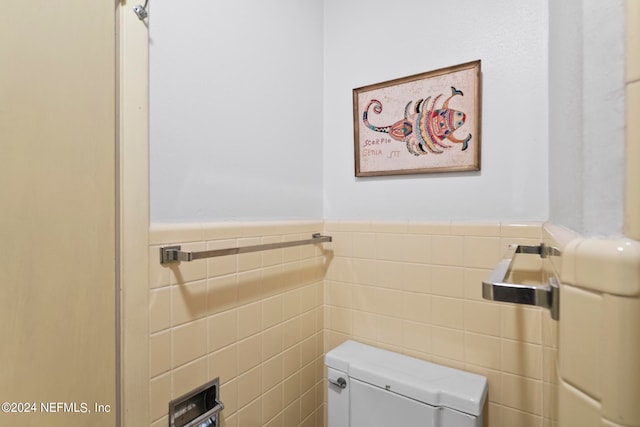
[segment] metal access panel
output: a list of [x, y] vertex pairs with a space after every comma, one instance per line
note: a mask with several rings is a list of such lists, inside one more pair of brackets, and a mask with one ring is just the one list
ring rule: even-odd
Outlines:
[[173, 400], [169, 404], [169, 427], [220, 427], [219, 417], [220, 413], [224, 408], [224, 404], [220, 400], [220, 393], [219, 376], [213, 380]]

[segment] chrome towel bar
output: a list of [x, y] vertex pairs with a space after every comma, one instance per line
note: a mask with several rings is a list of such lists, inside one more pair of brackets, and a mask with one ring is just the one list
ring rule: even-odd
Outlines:
[[249, 246], [194, 252], [187, 252], [181, 251], [181, 245], [160, 247], [160, 264], [184, 261], [188, 262], [200, 259], [261, 251], [312, 244], [331, 242], [332, 236], [324, 236], [319, 233], [314, 233], [310, 239], [286, 242], [281, 242], [264, 244]]
[[482, 282], [482, 295], [484, 299], [495, 301], [538, 306], [549, 309], [554, 320], [559, 320], [559, 282], [553, 277], [549, 279], [549, 284], [539, 286], [510, 283], [505, 281], [510, 274], [515, 255], [519, 253], [530, 254], [537, 254], [542, 258], [562, 255], [558, 249], [541, 244], [536, 246], [528, 246], [511, 244], [503, 258], [485, 281]]

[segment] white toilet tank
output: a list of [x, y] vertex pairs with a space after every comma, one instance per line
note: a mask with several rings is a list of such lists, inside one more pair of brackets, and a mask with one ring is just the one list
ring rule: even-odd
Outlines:
[[482, 427], [482, 413], [488, 387], [486, 377], [434, 364], [407, 356], [373, 347], [353, 341], [347, 341], [326, 354], [325, 361], [328, 373], [328, 427], [335, 427]]

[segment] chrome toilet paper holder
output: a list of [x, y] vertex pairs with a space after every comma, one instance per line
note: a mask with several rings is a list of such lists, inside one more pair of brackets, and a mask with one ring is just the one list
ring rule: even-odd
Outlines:
[[552, 319], [559, 320], [559, 281], [554, 277], [550, 277], [548, 285], [526, 285], [506, 282], [506, 278], [510, 275], [515, 255], [519, 253], [530, 254], [537, 254], [542, 258], [561, 255], [559, 249], [542, 244], [534, 246], [511, 244], [502, 259], [486, 280], [482, 281], [482, 295], [484, 299], [494, 301], [539, 306], [550, 310]]

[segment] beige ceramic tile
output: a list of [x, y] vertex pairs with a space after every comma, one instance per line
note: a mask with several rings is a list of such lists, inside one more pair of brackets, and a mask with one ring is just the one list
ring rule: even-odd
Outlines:
[[430, 323], [432, 314], [432, 309], [431, 305], [432, 297], [426, 294], [409, 292], [405, 292], [403, 295], [403, 305], [401, 315], [404, 319], [417, 322]]
[[464, 326], [464, 309], [463, 311], [464, 300], [456, 298], [452, 298], [436, 296], [431, 296], [431, 323], [434, 325], [463, 330]]
[[283, 414], [283, 425], [288, 426], [298, 426], [301, 420], [300, 413], [300, 403], [298, 399], [284, 409]]
[[[315, 411], [316, 407], [316, 392], [315, 387], [310, 390], [301, 396], [301, 417], [303, 420], [307, 419]], [[311, 423], [310, 426], [315, 427], [315, 419], [311, 419]], [[304, 420], [303, 422], [301, 426], [307, 425]]]
[[625, 78], [626, 82], [631, 82], [640, 80], [640, 3], [636, 0], [626, 0], [626, 41], [625, 45], [626, 51], [626, 69]]
[[209, 381], [207, 376], [208, 370], [208, 365], [207, 358], [205, 357], [173, 370], [172, 375], [173, 387], [172, 392], [173, 398], [178, 397]]
[[284, 377], [288, 377], [292, 375], [301, 368], [301, 356], [300, 345], [295, 345], [286, 350], [282, 354], [282, 364], [281, 375], [284, 375]]
[[376, 338], [380, 343], [400, 348], [403, 344], [403, 321], [399, 318], [384, 316], [376, 316]]
[[284, 405], [288, 405], [295, 401], [300, 395], [300, 374], [296, 373], [284, 379], [283, 383]]
[[237, 309], [238, 316], [238, 320], [237, 324], [238, 328], [238, 339], [243, 339], [259, 332], [262, 330], [262, 306], [261, 302], [256, 302], [242, 306]]
[[597, 291], [627, 296], [640, 296], [640, 253], [640, 242], [629, 239], [617, 239], [589, 238], [582, 241], [576, 250], [575, 259], [575, 278], [576, 284], [582, 287]]
[[233, 413], [232, 415], [226, 416], [223, 411], [221, 418], [221, 425], [225, 427], [238, 427], [238, 418], [237, 413]]
[[300, 307], [301, 313], [315, 309], [323, 304], [323, 283], [324, 282], [320, 281], [300, 288]]
[[431, 261], [434, 265], [457, 266], [463, 266], [464, 237], [460, 236], [446, 236], [434, 235], [431, 239], [432, 243], [431, 256]]
[[283, 319], [287, 320], [299, 315], [301, 311], [300, 291], [297, 289], [287, 292], [282, 295], [283, 301]]
[[203, 232], [202, 225], [198, 223], [184, 223], [182, 224], [151, 224], [149, 232], [149, 244], [154, 245], [159, 245], [178, 244], [181, 242], [190, 242], [203, 240]]
[[283, 378], [283, 355], [278, 355], [266, 361], [262, 365], [262, 391], [264, 392], [274, 387], [278, 384], [282, 382]]
[[451, 225], [451, 235], [466, 236], [473, 236], [496, 237], [500, 236], [500, 223], [496, 222], [453, 222]]
[[[235, 238], [242, 235], [243, 223], [237, 222], [221, 222], [209, 223], [205, 222], [200, 224], [202, 229], [202, 236], [203, 240], [218, 240]], [[236, 245], [232, 245], [231, 247]]]
[[352, 327], [351, 310], [341, 308], [337, 307], [330, 307], [329, 309], [330, 329], [334, 331], [349, 334], [352, 332]]
[[423, 323], [405, 321], [402, 326], [403, 340], [403, 347], [417, 351], [428, 355], [431, 351], [431, 326]]
[[169, 267], [160, 263], [159, 256], [160, 245], [156, 246], [150, 246], [149, 251], [149, 266], [148, 270], [149, 280], [149, 287], [154, 288], [166, 286], [170, 284], [171, 278]]
[[266, 360], [282, 352], [282, 325], [277, 325], [266, 330], [261, 334], [262, 346], [262, 360]]
[[501, 239], [498, 237], [465, 237], [464, 241], [463, 256], [462, 258], [464, 267], [493, 269], [501, 258], [502, 259], [503, 253], [501, 245]]
[[[236, 273], [237, 271], [237, 255], [229, 255], [225, 256], [221, 256], [212, 258], [206, 260], [208, 277], [213, 277], [226, 275]], [[208, 250], [212, 250], [232, 248], [237, 247], [237, 240], [233, 239], [229, 239], [225, 240], [207, 241], [206, 248]]]
[[232, 344], [238, 340], [238, 329], [237, 310], [231, 310], [229, 311], [214, 315], [207, 318], [208, 325], [208, 351], [212, 352]]
[[623, 424], [634, 425], [640, 425], [640, 370], [637, 365], [640, 358], [640, 335], [638, 331], [640, 324], [640, 299], [605, 295], [603, 319], [605, 333], [601, 344], [603, 357], [601, 374], [602, 382], [602, 403], [603, 415], [610, 420]]
[[302, 367], [300, 371], [300, 389], [301, 393], [304, 393], [315, 385], [319, 376], [319, 372], [316, 366], [315, 362]]
[[[501, 375], [500, 371], [487, 368], [475, 365], [469, 364], [465, 364], [464, 369], [466, 371], [478, 374], [483, 376], [487, 379], [488, 385], [488, 390], [487, 401], [490, 402], [496, 403], [501, 401], [499, 397], [501, 388]], [[486, 411], [486, 405], [485, 408]]]
[[[201, 260], [198, 260], [190, 262], [179, 262], [170, 264], [171, 278], [171, 284], [182, 284], [193, 281], [205, 279], [207, 276], [207, 263]], [[206, 246], [205, 242], [196, 242], [192, 243], [187, 243], [180, 245], [182, 246], [181, 250], [187, 252], [198, 252], [206, 250]]]
[[245, 406], [240, 408], [237, 414], [238, 420], [238, 427], [262, 426], [262, 399], [258, 398]]
[[237, 380], [238, 386], [238, 407], [242, 408], [250, 402], [259, 397], [262, 391], [262, 367], [259, 366], [239, 376]]
[[401, 289], [406, 287], [406, 277], [410, 274], [406, 270], [407, 266], [427, 267], [422, 264], [407, 264], [402, 262], [392, 261], [377, 261], [374, 265], [374, 276], [371, 283], [375, 286], [396, 289]]
[[403, 240], [402, 250], [398, 253], [401, 257], [398, 261], [413, 263], [429, 263], [431, 260], [431, 236], [420, 234], [407, 234]]
[[331, 248], [335, 257], [352, 257], [354, 254], [354, 248], [353, 233], [340, 231], [336, 231], [331, 233], [332, 240], [331, 244]]
[[376, 249], [375, 258], [380, 260], [391, 261], [404, 261], [408, 253], [406, 244], [407, 234], [402, 234], [380, 233], [376, 235], [376, 242], [375, 247]]
[[435, 235], [450, 235], [451, 231], [452, 223], [448, 221], [436, 222], [438, 221], [430, 222], [412, 222], [411, 220], [408, 224], [408, 228], [409, 232], [418, 234]]
[[375, 258], [376, 250], [375, 244], [376, 240], [376, 234], [372, 233], [366, 233], [354, 232], [356, 233], [351, 233], [352, 237], [352, 256], [358, 258], [368, 258], [372, 259]]
[[464, 342], [465, 362], [475, 365], [496, 370], [501, 369], [501, 356], [500, 349], [501, 341], [499, 338], [490, 336], [471, 333], [466, 332], [464, 338]]
[[[259, 252], [254, 252], [246, 253], [238, 255], [237, 264], [238, 271], [240, 272], [257, 269], [262, 266], [262, 252], [258, 251]], [[258, 245], [261, 244], [261, 239], [258, 237], [253, 237], [249, 238], [242, 238], [238, 239], [238, 247]]]
[[406, 291], [424, 293], [431, 293], [432, 271], [432, 267], [426, 264], [406, 263], [401, 263], [402, 271], [400, 275], [396, 278], [397, 282], [392, 287], [396, 289], [401, 289]]
[[238, 372], [240, 376], [249, 370], [259, 365], [262, 361], [262, 338], [261, 334], [256, 334], [246, 339], [242, 340], [237, 343], [238, 353]]
[[523, 238], [534, 239], [540, 242], [542, 238], [542, 223], [502, 223], [500, 230], [500, 236], [504, 238]]
[[507, 407], [502, 406], [500, 409], [501, 414], [500, 415], [501, 425], [507, 426], [530, 427], [543, 427], [543, 421], [541, 416], [534, 415]]
[[165, 416], [151, 423], [151, 427], [164, 427], [169, 424], [168, 416]]
[[332, 231], [339, 231], [362, 232], [368, 232], [372, 231], [372, 225], [371, 221], [343, 221], [339, 222], [325, 222], [325, 229]]
[[[283, 260], [283, 249], [273, 249], [259, 252], [262, 257], [262, 266], [270, 266], [282, 264]], [[262, 238], [261, 244], [281, 243], [283, 240], [282, 236], [267, 236]]]
[[[626, 137], [625, 168], [625, 198], [624, 229], [625, 235], [636, 240], [640, 240], [640, 125], [640, 121], [636, 118], [640, 117], [640, 81], [636, 81], [627, 85], [626, 90]], [[639, 13], [640, 7], [638, 0], [628, 0], [628, 3], [633, 3], [634, 13]], [[638, 65], [637, 69], [640, 75], [640, 55], [636, 49], [635, 61]], [[640, 44], [638, 33], [640, 33], [640, 29], [636, 29], [636, 44]]]
[[317, 338], [317, 334], [306, 339], [300, 343], [300, 359], [302, 366], [312, 362], [318, 356], [317, 351]]
[[238, 304], [241, 305], [259, 301], [263, 295], [263, 286], [262, 273], [260, 269], [256, 270], [246, 271], [237, 275]]
[[269, 328], [278, 324], [283, 321], [283, 299], [281, 295], [277, 295], [263, 300], [262, 301], [262, 323], [264, 328]]
[[562, 316], [560, 327], [559, 345], [561, 350], [560, 355], [560, 377], [592, 396], [599, 398], [601, 394], [601, 366], [603, 334], [603, 301], [600, 295], [566, 285], [561, 288], [560, 309]]
[[214, 378], [218, 376], [222, 385], [226, 384], [238, 375], [238, 345], [234, 344], [212, 353], [209, 355], [208, 362], [209, 377]]
[[300, 341], [300, 317], [295, 317], [291, 319], [282, 323], [283, 333], [283, 349], [287, 349], [294, 345], [298, 344]]
[[543, 385], [543, 418], [557, 422], [558, 416], [558, 390], [559, 386], [556, 382], [555, 384], [544, 382]]
[[172, 347], [173, 353], [172, 357], [173, 367], [177, 367], [201, 357], [207, 352], [207, 323], [206, 318], [195, 322], [189, 323], [172, 329]]
[[514, 409], [527, 412], [538, 415], [542, 415], [542, 382], [514, 375], [508, 374], [503, 372], [501, 381], [502, 389], [502, 403]]
[[558, 372], [557, 368], [558, 360], [558, 352], [556, 348], [546, 347], [546, 345], [543, 349], [543, 381], [551, 383], [558, 383]]
[[155, 420], [167, 414], [168, 412], [168, 403], [172, 400], [171, 389], [171, 374], [165, 374], [151, 380], [149, 386], [149, 416], [151, 420]]
[[541, 315], [542, 309], [524, 307], [519, 305], [503, 304], [500, 305], [501, 309], [501, 321], [502, 327], [501, 329], [502, 337], [514, 340], [538, 344], [542, 343], [542, 324]]
[[206, 299], [209, 313], [213, 314], [228, 310], [237, 307], [238, 303], [238, 296], [237, 275], [230, 275], [228, 276], [222, 276], [208, 279], [206, 287], [207, 293]]
[[525, 343], [520, 341], [505, 340], [501, 341], [502, 361], [502, 371], [534, 379], [542, 379], [543, 357], [543, 349], [542, 345]]
[[433, 266], [431, 269], [431, 294], [459, 298], [464, 298], [464, 269], [459, 267]]
[[334, 282], [327, 281], [326, 286], [327, 294], [327, 298], [326, 303], [332, 305], [346, 308], [350, 308], [352, 305], [352, 286], [346, 283]]
[[488, 277], [491, 272], [489, 269], [473, 269], [465, 268], [463, 271], [463, 275], [462, 290], [464, 298], [479, 301], [487, 301], [482, 298], [482, 282]]
[[316, 333], [320, 329], [316, 324], [316, 320], [317, 316], [315, 312], [311, 310], [304, 313], [299, 316], [300, 322], [300, 335], [301, 339], [305, 339]]
[[158, 332], [159, 331], [171, 327], [171, 291], [169, 287], [155, 289], [150, 291], [149, 304], [149, 329], [150, 333]]
[[171, 369], [171, 358], [172, 354], [171, 349], [171, 330], [166, 330], [166, 331], [151, 335], [149, 342], [149, 371], [150, 379], [161, 374], [165, 373]]
[[284, 277], [285, 275], [283, 265], [278, 265], [261, 269], [261, 283], [258, 288], [261, 288], [263, 298], [267, 298], [271, 296], [277, 295], [283, 291], [284, 285]]
[[225, 408], [221, 415], [226, 416], [230, 416], [236, 412], [238, 408], [237, 401], [237, 380], [235, 379], [220, 384], [220, 395], [221, 399], [225, 406]]
[[578, 390], [562, 381], [559, 386], [558, 413], [560, 426], [578, 427], [599, 426], [602, 418], [600, 417], [601, 409], [599, 403]]
[[196, 320], [205, 316], [208, 314], [207, 293], [207, 284], [205, 280], [188, 283], [171, 287], [172, 319], [172, 325], [175, 326]]
[[501, 332], [501, 317], [500, 306], [495, 303], [487, 302], [465, 301], [464, 304], [464, 327], [466, 331], [487, 335], [500, 336]]
[[271, 420], [274, 417], [283, 409], [283, 388], [282, 384], [281, 384], [263, 394], [262, 401], [262, 419], [265, 421]]
[[389, 233], [402, 234], [407, 232], [408, 228], [408, 223], [403, 221], [380, 221], [378, 222], [372, 222], [371, 226], [371, 230], [377, 233]]
[[432, 339], [431, 346], [431, 352], [436, 356], [462, 361], [464, 360], [464, 332], [458, 330], [433, 326], [431, 329], [431, 335]]
[[326, 279], [334, 281], [350, 283], [354, 281], [353, 273], [353, 269], [351, 260], [346, 258], [333, 258], [330, 263], [328, 267], [326, 275]]
[[363, 339], [374, 340], [376, 339], [376, 315], [371, 313], [364, 312], [358, 311], [353, 311], [352, 316], [353, 327], [352, 328], [352, 334], [356, 337]]

